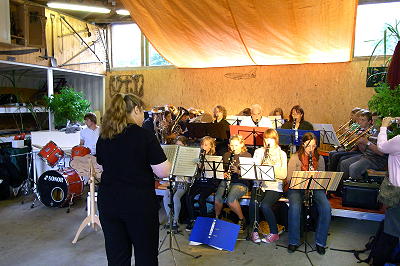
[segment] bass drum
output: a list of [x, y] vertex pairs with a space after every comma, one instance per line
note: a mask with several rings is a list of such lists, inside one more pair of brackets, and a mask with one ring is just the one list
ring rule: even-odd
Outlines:
[[38, 197], [41, 202], [46, 206], [51, 207], [62, 207], [67, 205], [68, 201], [72, 196], [76, 197], [82, 195], [83, 191], [83, 180], [73, 168], [66, 168], [61, 170], [52, 170], [44, 172], [39, 178], [37, 182], [37, 187]]

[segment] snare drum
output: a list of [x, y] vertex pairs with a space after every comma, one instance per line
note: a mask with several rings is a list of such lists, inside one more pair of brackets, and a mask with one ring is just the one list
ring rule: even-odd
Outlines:
[[86, 155], [90, 154], [90, 149], [86, 147], [82, 146], [81, 146], [77, 145], [79, 146], [74, 146], [71, 151], [71, 157], [74, 158], [75, 156], [79, 156], [82, 157]]
[[50, 167], [54, 167], [64, 156], [64, 151], [60, 148], [52, 141], [51, 141], [45, 145], [40, 151], [38, 154], [38, 156], [44, 160]]
[[83, 192], [83, 180], [73, 168], [64, 168], [66, 169], [55, 171], [57, 170], [52, 170], [44, 172], [39, 178], [37, 182], [37, 187], [38, 197], [41, 202], [46, 206], [51, 207], [61, 207], [65, 205], [72, 196], [80, 196]]

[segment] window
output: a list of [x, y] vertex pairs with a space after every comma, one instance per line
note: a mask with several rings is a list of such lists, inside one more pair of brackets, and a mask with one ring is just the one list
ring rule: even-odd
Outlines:
[[[400, 2], [394, 2], [392, 3], [368, 4], [358, 6], [357, 15], [356, 26], [355, 41], [354, 56], [369, 56], [372, 54], [373, 50], [379, 40], [380, 41], [384, 36], [384, 31], [388, 23], [389, 24], [395, 26], [400, 20]], [[387, 44], [386, 55], [392, 55], [397, 42], [397, 38], [391, 37], [387, 39]], [[374, 53], [374, 55], [383, 55], [384, 51], [383, 44], [378, 46], [377, 50]]]
[[148, 56], [149, 54], [149, 65], [152, 66], [158, 66], [167, 65], [171, 65], [168, 61], [163, 58], [149, 42]]
[[142, 47], [141, 42], [141, 32], [138, 26], [132, 23], [133, 24], [118, 24], [112, 25], [111, 29], [112, 33], [112, 61], [113, 67], [136, 67], [141, 66], [141, 51]]
[[[113, 67], [129, 67], [152, 66], [172, 65], [162, 57], [150, 43], [146, 41], [137, 25], [133, 23], [129, 24], [115, 24], [111, 26], [112, 35], [111, 33], [112, 43], [112, 59]], [[143, 54], [146, 60], [142, 59]], [[142, 46], [142, 41], [144, 42]]]

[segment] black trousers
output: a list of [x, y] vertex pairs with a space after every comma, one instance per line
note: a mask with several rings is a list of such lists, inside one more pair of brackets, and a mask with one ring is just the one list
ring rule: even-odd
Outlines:
[[[99, 216], [105, 239], [105, 245], [108, 263], [109, 266], [119, 265], [132, 265], [131, 261], [132, 253], [132, 245], [134, 250], [135, 266], [154, 266], [158, 265], [158, 258], [159, 226], [158, 213], [156, 197], [151, 195], [145, 200], [135, 202], [127, 197], [120, 197], [114, 191], [112, 196], [110, 191], [99, 190]], [[124, 198], [127, 199], [125, 204], [119, 201]], [[115, 200], [113, 205], [111, 205], [111, 200]]]
[[216, 191], [216, 186], [212, 184], [206, 184], [208, 185], [203, 184], [195, 183], [189, 190], [187, 194], [187, 204], [189, 220], [193, 220], [195, 219], [194, 210], [194, 205], [195, 201], [194, 198], [198, 195], [199, 195], [198, 204], [199, 204], [200, 214], [203, 218], [207, 216], [207, 210], [206, 201], [209, 196]]

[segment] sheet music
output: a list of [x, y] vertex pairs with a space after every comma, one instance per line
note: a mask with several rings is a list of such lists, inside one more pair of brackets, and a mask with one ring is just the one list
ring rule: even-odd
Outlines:
[[275, 129], [276, 128], [281, 128], [281, 127], [285, 122], [285, 120], [280, 117], [282, 116], [268, 116], [268, 117], [272, 123], [272, 127]]
[[175, 165], [174, 165], [172, 174], [174, 175], [181, 176], [187, 176], [191, 177], [195, 175], [197, 168], [197, 161], [199, 157], [200, 153], [200, 148], [191, 147], [179, 146], [178, 151], [176, 158]]
[[219, 179], [224, 179], [224, 174], [223, 161], [222, 156], [218, 156], [206, 155], [205, 157], [204, 168], [205, 172], [204, 173], [204, 177], [208, 178], [212, 178], [214, 177], [214, 173], [213, 169], [214, 167], [214, 163], [212, 162], [215, 162], [216, 178]]
[[241, 122], [242, 121], [244, 120], [247, 119], [247, 116], [240, 116], [230, 115], [226, 117], [227, 122], [231, 125], [237, 125], [238, 120], [239, 122], [239, 126]]
[[331, 182], [330, 182], [327, 190], [330, 191], [336, 191], [338, 186], [339, 185], [341, 180], [344, 173], [342, 172], [324, 172], [327, 173], [330, 177]]
[[[293, 171], [292, 178], [290, 184], [290, 189], [307, 189], [309, 181], [310, 182], [309, 189], [313, 190], [318, 189], [323, 189], [327, 188], [327, 191], [336, 191], [337, 187], [340, 182], [343, 172], [339, 172], [317, 171]], [[310, 181], [311, 176], [314, 179]]]
[[239, 157], [240, 164], [241, 176], [244, 179], [257, 180], [270, 181], [275, 180], [274, 167], [269, 165], [256, 165], [255, 162], [254, 158], [248, 157]]
[[335, 131], [332, 125], [333, 124], [313, 124], [314, 130], [319, 131], [320, 131], [320, 136], [321, 140], [320, 141], [325, 144], [331, 144], [335, 146], [340, 146], [340, 144]]
[[170, 174], [171, 176], [173, 174], [174, 164], [177, 151], [179, 146], [177, 145], [161, 145], [162, 148], [166, 156], [168, 161], [169, 161], [171, 165], [171, 169]]

